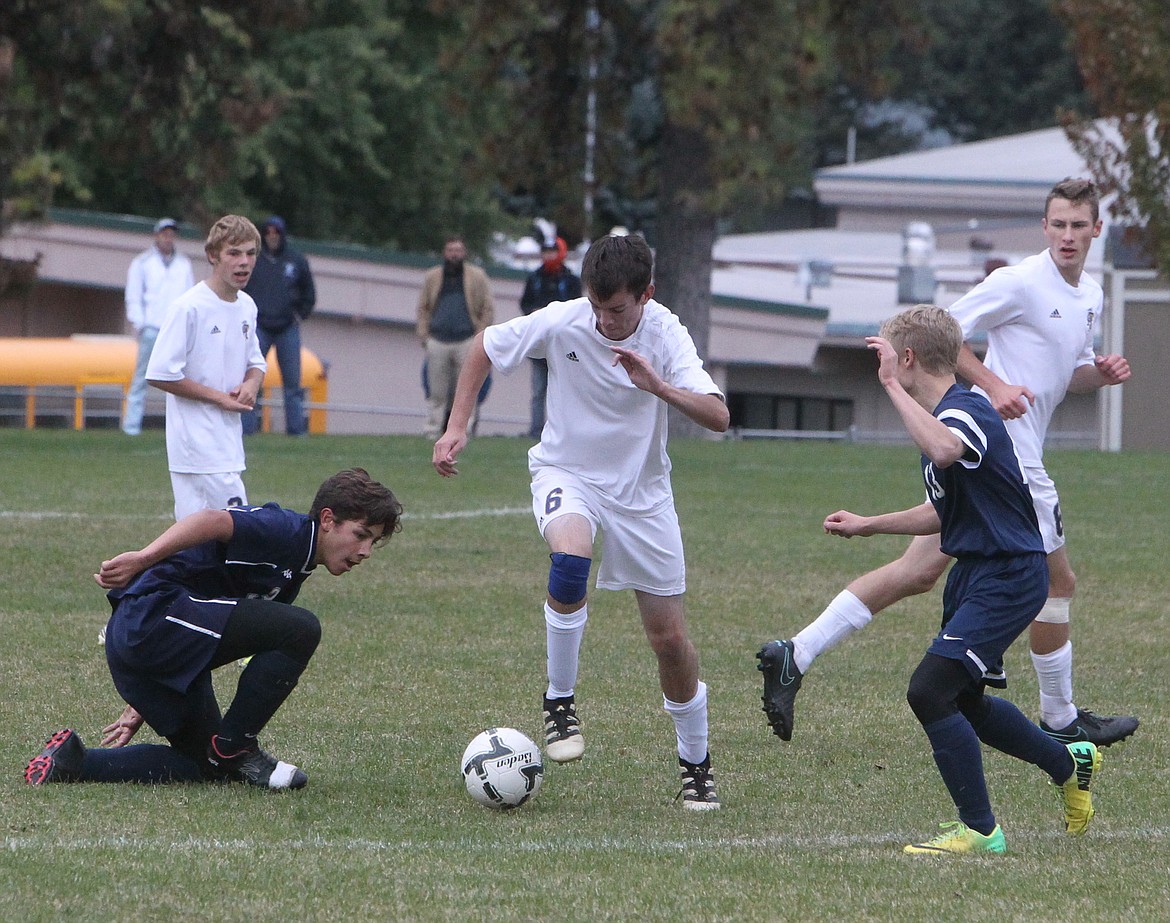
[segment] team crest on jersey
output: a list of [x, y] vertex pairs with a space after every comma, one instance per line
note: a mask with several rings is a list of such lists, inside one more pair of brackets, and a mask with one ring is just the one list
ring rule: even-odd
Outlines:
[[1096, 314], [1094, 310], [1089, 310], [1087, 313], [1087, 329], [1092, 330], [1094, 323]]
[[250, 325], [248, 321], [243, 321], [241, 325], [242, 334], [244, 339], [248, 338], [250, 330]]

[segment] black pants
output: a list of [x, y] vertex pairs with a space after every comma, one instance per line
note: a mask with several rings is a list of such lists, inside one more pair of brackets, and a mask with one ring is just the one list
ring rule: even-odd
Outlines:
[[[297, 606], [260, 599], [244, 599], [237, 602], [208, 670], [196, 679], [187, 692], [187, 713], [179, 730], [167, 737], [172, 747], [202, 764], [212, 735], [221, 734], [234, 738], [257, 735], [292, 691], [320, 642], [321, 624], [312, 612]], [[253, 658], [240, 675], [235, 697], [222, 718], [212, 683], [211, 670], [247, 657]]]

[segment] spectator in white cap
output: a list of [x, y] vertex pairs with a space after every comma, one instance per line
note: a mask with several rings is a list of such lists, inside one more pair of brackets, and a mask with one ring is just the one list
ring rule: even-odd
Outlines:
[[154, 242], [152, 246], [135, 257], [129, 267], [125, 292], [126, 317], [138, 340], [137, 360], [126, 400], [122, 429], [128, 435], [138, 435], [141, 431], [147, 390], [146, 369], [166, 311], [172, 302], [195, 284], [191, 259], [176, 250], [177, 222], [170, 217], [161, 219], [153, 226]]

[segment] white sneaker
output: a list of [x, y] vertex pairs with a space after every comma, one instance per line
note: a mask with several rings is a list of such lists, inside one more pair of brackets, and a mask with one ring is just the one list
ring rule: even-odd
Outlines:
[[575, 703], [573, 695], [561, 698], [551, 699], [544, 697], [543, 702], [543, 712], [545, 727], [546, 754], [551, 761], [559, 763], [570, 762], [582, 758], [585, 747], [575, 710]]

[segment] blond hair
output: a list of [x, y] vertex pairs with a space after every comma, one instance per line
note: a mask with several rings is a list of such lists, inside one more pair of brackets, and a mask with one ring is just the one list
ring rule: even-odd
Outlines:
[[230, 245], [252, 243], [259, 249], [261, 237], [254, 223], [245, 217], [237, 215], [228, 215], [221, 218], [211, 227], [205, 245], [205, 252], [209, 259], [217, 258], [225, 246]]
[[956, 371], [959, 353], [963, 343], [963, 333], [958, 323], [946, 310], [930, 304], [919, 304], [887, 319], [882, 323], [879, 334], [890, 342], [897, 353], [906, 348], [912, 349], [919, 364], [930, 374], [952, 374]]

